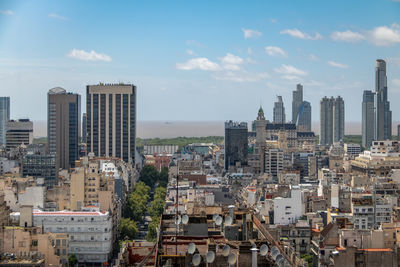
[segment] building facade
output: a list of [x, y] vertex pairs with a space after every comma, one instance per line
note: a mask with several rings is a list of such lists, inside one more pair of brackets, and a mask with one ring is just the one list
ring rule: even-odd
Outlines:
[[64, 169], [68, 169], [75, 166], [75, 160], [79, 159], [79, 146], [81, 131], [81, 98], [79, 94], [67, 93], [65, 89], [57, 87], [56, 88], [50, 89], [48, 93], [48, 120], [47, 122], [49, 153], [56, 153], [58, 167]]
[[286, 121], [285, 111], [284, 104], [282, 98], [282, 96], [277, 96], [277, 100], [274, 104], [273, 113], [273, 122], [276, 123], [285, 123]]
[[26, 177], [29, 176], [44, 178], [46, 187], [51, 188], [55, 186], [57, 181], [58, 173], [58, 169], [56, 157], [55, 153], [45, 154], [35, 154], [29, 153], [24, 156], [22, 160], [22, 176]]
[[83, 113], [82, 118], [82, 143], [87, 143], [87, 114], [85, 113]]
[[363, 94], [362, 111], [362, 146], [365, 147], [370, 147], [374, 138], [374, 124], [375, 120], [374, 113], [375, 112], [374, 105], [374, 100], [375, 94], [371, 91], [365, 90]]
[[293, 91], [292, 98], [292, 123], [296, 123], [297, 119], [298, 119], [298, 115], [301, 104], [303, 101], [303, 87], [300, 83], [296, 85], [296, 89], [297, 90]]
[[21, 119], [17, 121], [11, 120], [7, 122], [6, 139], [6, 149], [9, 150], [13, 148], [15, 148], [23, 144], [27, 146], [27, 145], [32, 144], [33, 140], [33, 122], [28, 119]]
[[339, 96], [336, 98], [330, 98], [324, 97], [320, 102], [320, 145], [330, 145], [334, 143], [339, 141], [344, 140], [344, 122], [345, 118], [344, 109], [344, 100]]
[[297, 123], [297, 127], [298, 131], [305, 132], [311, 132], [312, 115], [311, 104], [307, 101], [303, 101], [299, 109]]
[[225, 123], [225, 170], [229, 170], [229, 166], [235, 166], [238, 162], [242, 165], [247, 165], [248, 155], [248, 127], [246, 122], [236, 123], [238, 122], [229, 121]]
[[375, 134], [374, 136], [375, 140], [384, 140], [391, 139], [392, 135], [392, 113], [390, 110], [390, 103], [388, 100], [386, 68], [386, 62], [379, 58], [376, 62], [376, 73], [375, 96], [375, 104], [376, 102], [375, 111]]
[[120, 158], [128, 163], [135, 164], [135, 150], [136, 128], [136, 86], [129, 84], [101, 84], [97, 85], [88, 85], [87, 88], [87, 148], [88, 152], [92, 152], [95, 156], [102, 157], [104, 156]]
[[10, 97], [0, 97], [0, 145], [5, 145], [6, 143], [6, 125], [7, 123], [10, 119]]

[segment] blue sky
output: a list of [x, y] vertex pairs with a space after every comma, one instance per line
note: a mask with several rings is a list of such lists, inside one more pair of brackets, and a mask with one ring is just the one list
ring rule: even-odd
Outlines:
[[319, 101], [323, 96], [340, 95], [345, 99], [346, 121], [361, 121], [362, 90], [374, 90], [375, 60], [381, 58], [387, 60], [389, 97], [391, 102], [394, 121], [400, 121], [400, 50], [400, 1], [174, 1], [12, 1], [0, 0], [0, 95], [11, 96], [11, 118], [29, 117], [34, 120], [46, 120], [46, 94], [49, 89], [58, 86], [81, 94], [83, 104], [85, 99], [85, 88], [87, 84], [122, 82], [130, 82], [138, 86], [138, 120], [254, 120], [261, 102], [268, 120], [271, 116], [276, 95], [282, 95], [285, 104], [287, 119], [291, 119], [291, 92], [300, 81], [304, 86], [304, 99], [311, 102], [314, 122], [319, 119]]

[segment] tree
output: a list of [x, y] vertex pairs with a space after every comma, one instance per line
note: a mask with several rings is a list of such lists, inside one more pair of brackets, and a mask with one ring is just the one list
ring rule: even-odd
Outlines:
[[72, 267], [76, 265], [78, 261], [78, 260], [75, 254], [70, 254], [68, 258], [68, 266]]
[[133, 239], [137, 236], [138, 232], [138, 228], [137, 227], [136, 222], [128, 218], [122, 218], [121, 221], [120, 225], [121, 237], [126, 238], [124, 237], [128, 237], [128, 239]]
[[163, 167], [159, 175], [159, 185], [163, 187], [166, 187], [168, 183], [169, 173], [168, 169], [167, 167]]
[[158, 180], [159, 176], [159, 174], [156, 168], [152, 165], [145, 165], [142, 170], [140, 174], [140, 181], [142, 181], [147, 185], [151, 187], [155, 185], [155, 184]]
[[148, 231], [146, 236], [146, 240], [150, 242], [155, 242], [157, 238], [157, 229], [160, 222], [160, 217], [153, 217], [151, 222], [148, 227]]

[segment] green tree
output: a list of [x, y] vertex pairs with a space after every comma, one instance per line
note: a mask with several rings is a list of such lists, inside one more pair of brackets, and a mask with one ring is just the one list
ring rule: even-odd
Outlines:
[[145, 165], [142, 170], [140, 174], [140, 181], [143, 181], [146, 185], [151, 187], [154, 186], [159, 179], [159, 173], [155, 167], [151, 165]]
[[70, 254], [68, 258], [68, 266], [72, 267], [76, 265], [78, 261], [78, 260], [75, 254]]
[[119, 226], [121, 233], [121, 237], [123, 238], [127, 237], [129, 239], [133, 239], [137, 236], [138, 232], [138, 228], [137, 227], [136, 222], [128, 218], [122, 218]]
[[160, 222], [160, 217], [153, 217], [151, 223], [149, 224], [148, 231], [146, 236], [146, 240], [150, 242], [155, 242], [157, 238], [157, 229]]
[[144, 216], [147, 209], [147, 203], [149, 202], [150, 198], [150, 187], [146, 185], [146, 184], [142, 182], [138, 182], [135, 186], [134, 191], [129, 195], [125, 209], [125, 213], [124, 216], [131, 219], [135, 221], [142, 221], [143, 216]]
[[169, 175], [169, 171], [167, 167], [163, 167], [159, 175], [159, 185], [163, 187], [167, 187]]

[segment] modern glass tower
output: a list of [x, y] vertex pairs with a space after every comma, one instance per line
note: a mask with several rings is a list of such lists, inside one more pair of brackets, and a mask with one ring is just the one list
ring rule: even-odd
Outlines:
[[391, 139], [392, 135], [392, 114], [390, 110], [390, 103], [388, 100], [387, 85], [386, 66], [386, 62], [379, 58], [376, 62], [376, 73], [375, 96], [375, 131], [374, 136], [375, 140], [384, 140]]
[[300, 107], [298, 115], [297, 125], [297, 129], [301, 132], [310, 132], [311, 130], [311, 121], [312, 123], [311, 114], [311, 104], [307, 101], [303, 101]]
[[285, 123], [286, 121], [285, 111], [284, 104], [282, 98], [282, 96], [277, 96], [277, 102], [274, 103], [273, 114], [273, 122], [276, 123]]
[[7, 123], [10, 119], [10, 97], [0, 97], [0, 147], [1, 145], [5, 146], [6, 144], [6, 127]]
[[102, 157], [115, 157], [120, 158], [128, 163], [135, 164], [135, 150], [136, 128], [136, 86], [129, 84], [100, 84], [98, 85], [88, 85], [87, 88], [87, 151], [94, 153], [95, 156]]
[[344, 140], [344, 121], [345, 117], [344, 108], [344, 100], [339, 96], [336, 98], [330, 98], [324, 97], [320, 102], [320, 145], [330, 145], [335, 142], [340, 142], [338, 141]]
[[374, 100], [375, 96], [374, 92], [373, 92], [369, 90], [365, 90], [363, 94], [362, 111], [362, 146], [365, 147], [369, 147], [374, 139], [374, 120], [375, 122], [374, 113]]
[[292, 123], [296, 123], [298, 119], [298, 115], [300, 107], [303, 101], [303, 87], [300, 83], [296, 85], [296, 89], [297, 90], [293, 91], [292, 100]]
[[75, 160], [79, 159], [79, 144], [81, 132], [81, 96], [78, 94], [69, 93], [64, 89], [60, 87], [55, 87], [57, 88], [50, 89], [48, 93], [48, 119], [47, 123], [49, 152], [52, 153], [56, 153], [57, 168], [68, 169], [75, 166]]
[[229, 170], [229, 166], [235, 166], [238, 161], [242, 165], [247, 165], [248, 155], [248, 127], [246, 122], [236, 123], [238, 122], [229, 121], [225, 123], [225, 170]]

